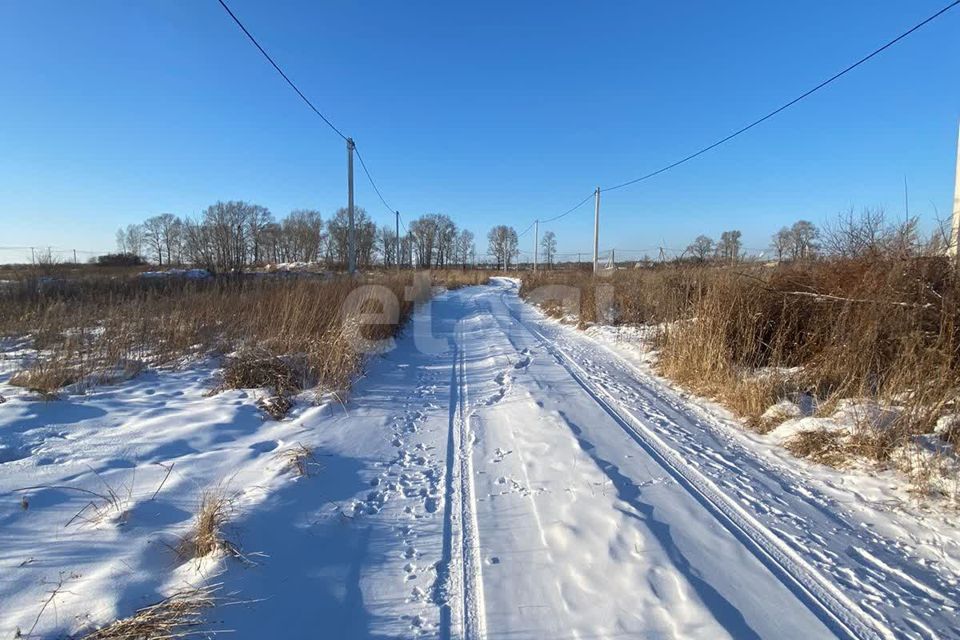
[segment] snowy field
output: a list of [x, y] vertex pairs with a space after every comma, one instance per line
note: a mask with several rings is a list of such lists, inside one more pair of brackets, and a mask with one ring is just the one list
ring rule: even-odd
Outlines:
[[[491, 285], [445, 292], [420, 309], [391, 352], [372, 359], [349, 397], [317, 405], [305, 394], [284, 421], [270, 420], [257, 406], [260, 390], [215, 392], [219, 364], [208, 360], [180, 370], [150, 370], [124, 382], [47, 402], [9, 384], [10, 366], [0, 378], [0, 638], [77, 636], [189, 586], [219, 585], [206, 628], [238, 638], [640, 638], [935, 638], [960, 636], [960, 539], [955, 516], [922, 509], [893, 475], [843, 474], [790, 457], [772, 438], [745, 431], [720, 409], [689, 396], [653, 375], [637, 336], [598, 329], [585, 334], [551, 320], [518, 299], [516, 281], [496, 278]], [[230, 499], [226, 536], [239, 553], [184, 560], [175, 550], [190, 529], [202, 494], [215, 487]], [[302, 445], [315, 451], [308, 475], [294, 474], [284, 455]], [[6, 363], [24, 345], [6, 343]]]

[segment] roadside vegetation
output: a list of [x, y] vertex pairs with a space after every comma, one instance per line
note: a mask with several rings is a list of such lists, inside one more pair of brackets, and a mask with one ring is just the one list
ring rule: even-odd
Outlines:
[[[596, 278], [588, 271], [545, 271], [525, 276], [521, 293], [525, 298], [544, 298], [534, 292], [547, 283], [574, 286], [581, 294], [574, 316], [579, 324], [649, 325], [656, 327], [657, 371], [686, 387], [719, 400], [762, 434], [783, 426], [784, 443], [793, 453], [841, 468], [864, 460], [907, 472], [918, 491], [957, 496], [957, 476], [952, 448], [960, 433], [960, 275], [953, 260], [944, 256], [939, 234], [931, 240], [921, 240], [914, 222], [888, 223], [880, 213], [868, 211], [860, 215], [844, 215], [823, 233], [806, 221], [773, 236], [776, 261], [743, 260], [726, 233], [719, 252], [706, 237], [697, 238], [685, 259], [604, 271]], [[541, 306], [554, 316], [574, 317], [556, 300], [540, 299]]]
[[399, 303], [395, 320], [389, 323], [362, 326], [362, 337], [370, 341], [393, 337], [417, 303], [429, 298], [431, 284], [457, 286], [484, 281], [487, 276], [476, 272], [434, 271], [433, 279], [415, 280], [410, 271], [401, 274], [381, 272], [354, 279], [332, 275], [273, 276], [258, 274], [193, 281], [182, 278], [149, 279], [124, 277], [40, 280], [29, 277], [0, 289], [0, 336], [27, 338], [32, 355], [21, 362], [10, 382], [53, 398], [65, 386], [81, 392], [85, 387], [131, 377], [146, 366], [175, 365], [204, 356], [225, 356], [225, 387], [268, 388], [282, 399], [309, 387], [334, 392], [345, 389], [361, 364], [363, 354], [353, 349], [347, 337], [357, 328], [343, 316], [349, 299], [351, 312], [382, 311], [377, 292], [389, 291]]
[[[451, 270], [418, 274], [383, 269], [355, 277], [317, 270], [294, 273], [258, 272], [194, 278], [180, 274], [144, 278], [136, 265], [104, 271], [102, 265], [45, 265], [14, 270], [12, 279], [0, 288], [0, 337], [3, 341], [2, 364], [11, 384], [25, 388], [51, 402], [96, 386], [125, 380], [148, 368], [183, 368], [205, 358], [221, 364], [219, 380], [211, 383], [211, 394], [229, 388], [258, 390], [258, 406], [270, 417], [281, 421], [295, 404], [333, 396], [342, 400], [363, 367], [366, 352], [356, 349], [357, 336], [369, 342], [391, 338], [399, 332], [417, 304], [428, 300], [436, 286], [454, 288], [486, 281], [486, 272]], [[231, 536], [230, 525], [240, 511], [240, 488], [225, 480], [200, 492], [189, 531], [168, 546], [177, 563], [206, 562], [208, 558], [233, 558], [250, 565], [250, 557]], [[98, 628], [83, 637], [96, 638], [184, 637], [200, 633], [205, 610], [219, 600], [215, 586], [189, 586], [158, 602]], [[32, 494], [59, 491], [82, 498], [83, 505], [64, 525], [71, 528], [117, 530], [125, 525], [139, 500], [134, 491], [136, 467], [122, 483], [90, 467], [91, 475], [102, 487], [87, 488], [78, 483], [18, 487], [20, 513], [36, 512]], [[313, 446], [298, 443], [275, 452], [276, 465], [293, 478], [308, 478], [322, 469]], [[150, 501], [162, 493], [171, 474], [184, 473], [173, 462], [157, 462], [158, 482]], [[62, 577], [38, 612], [34, 626], [52, 610], [71, 576]]]

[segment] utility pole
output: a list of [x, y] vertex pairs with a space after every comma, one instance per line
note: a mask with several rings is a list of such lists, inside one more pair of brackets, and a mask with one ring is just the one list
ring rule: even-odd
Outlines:
[[74, 264], [78, 264], [77, 259], [77, 252], [75, 248], [73, 251], [73, 262]]
[[611, 250], [611, 265], [614, 270], [616, 270], [616, 269], [615, 248]]
[[351, 276], [356, 272], [356, 236], [354, 212], [354, 191], [353, 160], [355, 145], [352, 138], [347, 138], [348, 174], [348, 271]]
[[599, 270], [598, 262], [598, 249], [599, 225], [600, 203], [600, 188], [597, 186], [595, 193], [595, 214], [594, 237], [593, 260], [593, 271], [595, 275]]
[[400, 243], [399, 228], [400, 216], [399, 211], [395, 211], [396, 219], [395, 246], [395, 256], [397, 273], [400, 274], [400, 267], [401, 259], [400, 250], [401, 248]]
[[948, 254], [955, 257], [960, 256], [960, 252], [958, 252], [958, 241], [960, 241], [960, 131], [958, 131], [957, 156], [954, 197], [953, 204], [951, 235], [948, 247]]
[[535, 220], [535, 233], [534, 252], [533, 271], [536, 272], [538, 264], [538, 247], [539, 225], [539, 220]]

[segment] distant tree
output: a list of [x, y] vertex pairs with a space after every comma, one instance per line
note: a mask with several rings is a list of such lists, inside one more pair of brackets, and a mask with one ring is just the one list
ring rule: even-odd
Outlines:
[[546, 231], [541, 240], [541, 246], [545, 263], [549, 266], [552, 266], [555, 258], [557, 245], [555, 232], [551, 231]]
[[[356, 236], [356, 254], [357, 266], [366, 267], [372, 263], [376, 244], [377, 228], [362, 207], [354, 207], [354, 224]], [[329, 241], [328, 250], [334, 261], [342, 265], [348, 264], [349, 246], [349, 213], [347, 208], [340, 208], [328, 224]]]
[[791, 250], [794, 246], [794, 237], [789, 227], [783, 227], [772, 236], [771, 242], [771, 246], [777, 256], [778, 262], [783, 260], [789, 255]]
[[438, 221], [435, 215], [424, 215], [412, 221], [409, 226], [409, 231], [416, 263], [419, 268], [429, 268], [433, 263], [436, 247], [438, 232]]
[[819, 230], [811, 221], [801, 220], [793, 224], [790, 230], [790, 235], [792, 242], [791, 253], [791, 257], [796, 260], [804, 260], [813, 257], [818, 248], [817, 241], [819, 237]]
[[251, 264], [261, 264], [265, 258], [266, 231], [274, 221], [273, 215], [268, 208], [258, 205], [250, 205], [245, 222], [245, 233], [249, 246]]
[[518, 237], [516, 231], [511, 227], [503, 225], [498, 225], [491, 229], [488, 234], [488, 238], [489, 246], [488, 250], [490, 254], [496, 261], [497, 269], [509, 269], [512, 259], [517, 255]]
[[130, 253], [136, 255], [141, 256], [143, 252], [143, 229], [141, 225], [137, 224], [130, 224], [123, 228], [118, 229], [116, 233], [116, 239], [117, 249], [119, 253]]
[[714, 241], [709, 237], [705, 235], [699, 235], [687, 248], [687, 252], [695, 259], [700, 262], [706, 261], [714, 251]]
[[434, 263], [436, 267], [441, 268], [447, 266], [451, 262], [455, 262], [457, 258], [456, 249], [456, 243], [458, 232], [457, 226], [450, 217], [444, 214], [433, 214], [436, 224], [436, 253]]
[[378, 251], [382, 257], [384, 266], [388, 267], [396, 265], [398, 260], [398, 253], [397, 249], [398, 245], [396, 232], [394, 228], [388, 225], [384, 225], [378, 231], [377, 237]]
[[290, 262], [318, 262], [323, 252], [324, 237], [324, 225], [321, 215], [318, 211], [310, 209], [295, 209], [279, 223], [279, 243], [283, 259], [277, 261]]
[[473, 261], [475, 255], [474, 234], [470, 231], [464, 229], [459, 232], [456, 242], [456, 261], [460, 263], [463, 270]]
[[738, 230], [731, 230], [722, 232], [720, 241], [716, 247], [716, 254], [719, 259], [729, 262], [735, 262], [740, 258], [741, 250], [741, 239], [742, 233]]

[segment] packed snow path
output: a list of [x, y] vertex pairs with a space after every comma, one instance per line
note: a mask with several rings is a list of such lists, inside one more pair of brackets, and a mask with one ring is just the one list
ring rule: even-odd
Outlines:
[[[155, 373], [69, 401], [41, 403], [17, 397], [0, 412], [0, 436], [11, 437], [18, 459], [0, 464], [0, 493], [43, 482], [52, 488], [32, 494], [29, 512], [10, 501], [0, 521], [0, 634], [31, 624], [58, 574], [68, 574], [69, 588], [57, 602], [60, 619], [44, 616], [43, 623], [72, 634], [87, 619], [101, 623], [152, 601], [186, 582], [215, 581], [240, 602], [214, 610], [210, 626], [239, 638], [289, 637], [482, 639], [960, 637], [957, 543], [949, 528], [925, 527], [909, 517], [871, 511], [854, 491], [820, 480], [824, 472], [780, 458], [606, 346], [520, 302], [515, 281], [495, 278], [492, 285], [449, 291], [420, 308], [391, 351], [371, 360], [366, 374], [342, 402], [299, 408], [284, 422], [264, 421], [246, 391], [209, 395], [211, 370]], [[188, 530], [199, 489], [220, 483], [238, 494], [237, 514], [227, 534], [251, 559], [179, 564], [167, 546]], [[55, 489], [54, 485], [123, 481], [141, 471], [127, 524], [63, 529], [81, 497]], [[320, 468], [312, 477], [294, 479], [279, 466], [275, 454], [299, 442], [315, 448]], [[162, 491], [150, 497], [164, 467], [177, 466]]]
[[[541, 638], [870, 638], [951, 635], [957, 631], [957, 584], [924, 563], [908, 559], [900, 546], [871, 532], [824, 497], [736, 442], [729, 432], [649, 375], [569, 328], [561, 327], [518, 299], [516, 282], [497, 278], [492, 285], [448, 292], [422, 308], [397, 348], [375, 363], [344, 410], [314, 423], [332, 438], [327, 445], [338, 457], [375, 460], [359, 474], [369, 489], [335, 508], [340, 518], [327, 518], [327, 533], [308, 543], [328, 547], [331, 540], [347, 549], [343, 583], [322, 623], [344, 631], [340, 637]], [[228, 626], [254, 638], [250, 610], [226, 611]], [[249, 597], [269, 596], [256, 570], [243, 570]], [[283, 561], [284, 573], [276, 581], [299, 584]], [[306, 622], [317, 609], [306, 603], [307, 612], [289, 614]], [[295, 551], [310, 566], [311, 546]], [[273, 546], [266, 537], [255, 549]], [[293, 603], [311, 601], [301, 593]]]

